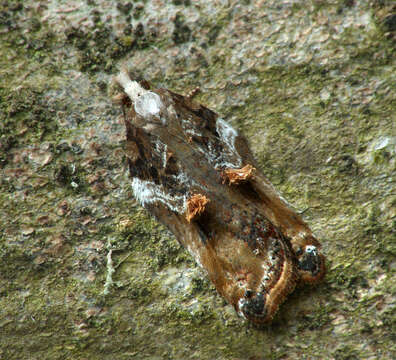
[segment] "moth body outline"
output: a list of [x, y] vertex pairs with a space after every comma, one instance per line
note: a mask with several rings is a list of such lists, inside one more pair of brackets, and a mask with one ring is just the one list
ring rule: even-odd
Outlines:
[[258, 170], [245, 138], [233, 127], [211, 110], [183, 96], [166, 89], [150, 89], [147, 82], [138, 82], [131, 79], [127, 71], [123, 70], [116, 79], [122, 90], [118, 100], [123, 106], [127, 143], [127, 156], [133, 191], [141, 204], [158, 220], [167, 226], [182, 246], [186, 248], [206, 272], [219, 293], [233, 306], [238, 314], [253, 322], [259, 324], [271, 321], [279, 306], [292, 291], [299, 282], [316, 283], [325, 275], [324, 257], [320, 251], [320, 245], [309, 228], [297, 213], [292, 210], [268, 180]]

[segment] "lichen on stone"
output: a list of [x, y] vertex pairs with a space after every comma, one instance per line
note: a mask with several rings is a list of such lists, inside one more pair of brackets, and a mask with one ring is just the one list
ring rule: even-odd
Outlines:
[[[393, 141], [396, 121], [395, 92], [394, 2], [390, 1], [234, 1], [228, 2], [194, 1], [136, 1], [129, 10], [126, 1], [0, 1], [0, 309], [0, 359], [52, 358], [171, 358], [176, 359], [317, 358], [394, 358], [395, 229], [395, 170]], [[247, 329], [199, 272], [187, 252], [180, 249], [175, 239], [143, 211], [133, 197], [125, 166], [123, 147], [125, 136], [119, 109], [110, 101], [107, 85], [125, 62], [156, 84], [185, 94], [197, 86], [203, 90], [196, 100], [215, 110], [248, 138], [262, 170], [309, 222], [324, 246], [329, 270], [325, 281], [316, 289], [297, 289], [267, 330]], [[182, 274], [187, 267], [198, 284], [183, 292], [161, 287], [174, 267]], [[111, 238], [114, 284], [106, 297], [102, 293], [106, 278], [107, 243]], [[185, 27], [190, 30], [185, 37], [179, 30]], [[48, 163], [41, 154], [51, 152]], [[75, 189], [69, 184], [73, 181], [80, 185]], [[119, 225], [125, 219], [130, 221], [123, 227]]]

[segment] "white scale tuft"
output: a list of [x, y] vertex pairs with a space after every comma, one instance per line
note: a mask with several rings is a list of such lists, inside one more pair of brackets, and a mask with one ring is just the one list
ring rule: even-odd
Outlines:
[[315, 255], [317, 255], [317, 250], [316, 246], [312, 245], [307, 245], [309, 246], [306, 246], [305, 250], [307, 253], [311, 253]]
[[159, 95], [153, 92], [144, 90], [147, 92], [143, 94], [135, 101], [135, 111], [144, 118], [152, 116], [159, 116], [160, 110], [163, 105]]
[[135, 110], [138, 114], [144, 118], [155, 116], [159, 116], [160, 110], [164, 106], [159, 95], [151, 91], [145, 89], [137, 82], [130, 79], [126, 71], [121, 71], [119, 75], [116, 78], [117, 82], [121, 85], [125, 92], [129, 97], [134, 104]]

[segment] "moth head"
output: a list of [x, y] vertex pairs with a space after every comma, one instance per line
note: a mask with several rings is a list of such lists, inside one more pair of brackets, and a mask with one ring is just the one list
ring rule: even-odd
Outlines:
[[128, 104], [128, 102], [134, 113], [133, 120], [133, 125], [143, 129], [151, 133], [158, 127], [166, 125], [166, 119], [163, 115], [165, 108], [165, 106], [160, 96], [155, 92], [150, 90], [148, 82], [132, 80], [126, 69], [122, 69], [115, 79], [116, 83], [121, 87], [123, 93], [115, 98], [115, 101], [123, 105]]

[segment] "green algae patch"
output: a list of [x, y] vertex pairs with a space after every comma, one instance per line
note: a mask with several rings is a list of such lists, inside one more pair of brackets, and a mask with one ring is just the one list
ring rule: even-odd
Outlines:
[[[45, 358], [208, 359], [392, 358], [396, 350], [394, 343], [395, 245], [395, 90], [394, 4], [390, 1], [288, 4], [270, 0], [261, 5], [249, 0], [228, 6], [206, 2], [172, 1], [159, 8], [152, 2], [99, 1], [83, 1], [78, 7], [61, 2], [5, 1], [0, 3], [0, 303], [0, 358], [11, 359]], [[262, 330], [249, 327], [221, 299], [203, 273], [167, 230], [155, 222], [134, 200], [123, 155], [124, 133], [120, 110], [108, 99], [106, 88], [118, 66], [125, 63], [156, 84], [185, 94], [198, 85], [202, 89], [198, 98], [246, 134], [262, 170], [283, 194], [303, 215], [320, 240], [327, 258], [328, 274], [320, 286], [299, 288], [286, 302], [272, 324]], [[114, 270], [108, 294], [104, 295], [110, 250]], [[188, 27], [188, 36], [181, 31]]]

